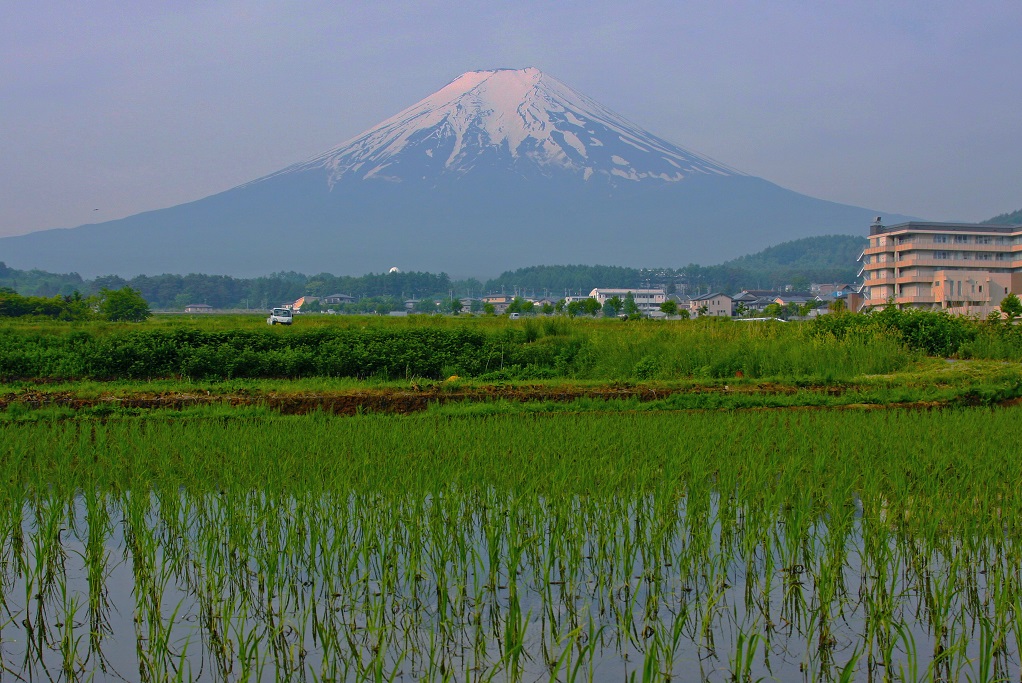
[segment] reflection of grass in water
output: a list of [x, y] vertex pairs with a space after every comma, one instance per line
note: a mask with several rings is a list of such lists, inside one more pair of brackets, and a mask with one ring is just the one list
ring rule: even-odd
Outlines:
[[[387, 678], [399, 671], [431, 677], [532, 679], [556, 673], [566, 679], [642, 677], [700, 669], [710, 679], [791, 676], [800, 667], [818, 677], [891, 673], [942, 678], [1017, 675], [1019, 582], [1019, 462], [1010, 456], [1019, 409], [963, 409], [913, 413], [779, 412], [424, 415], [410, 418], [306, 416], [227, 420], [219, 409], [177, 418], [19, 422], [0, 425], [8, 457], [0, 460], [3, 598], [21, 650], [8, 635], [3, 647], [8, 668], [70, 678], [116, 665], [104, 656], [135, 643], [133, 664], [149, 681], [206, 674], [219, 681], [310, 674], [332, 679]], [[118, 564], [131, 570], [134, 605], [113, 605], [104, 588]], [[115, 629], [112, 612], [131, 613], [134, 632]]]

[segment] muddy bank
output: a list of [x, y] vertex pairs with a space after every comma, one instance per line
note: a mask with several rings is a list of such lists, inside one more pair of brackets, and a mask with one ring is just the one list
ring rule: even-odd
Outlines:
[[507, 386], [459, 387], [441, 386], [418, 389], [373, 389], [310, 393], [272, 392], [215, 393], [205, 392], [169, 392], [83, 397], [71, 392], [24, 391], [0, 396], [0, 411], [15, 403], [29, 408], [62, 407], [79, 410], [103, 407], [134, 409], [176, 409], [214, 405], [267, 407], [285, 414], [303, 414], [319, 410], [338, 415], [352, 415], [362, 412], [409, 414], [424, 411], [432, 404], [505, 401], [518, 402], [550, 402], [565, 403], [584, 398], [601, 400], [634, 399], [645, 402], [666, 398], [676, 394], [707, 395], [733, 394], [746, 395], [791, 395], [800, 390], [839, 396], [845, 389], [835, 387], [799, 388], [781, 385], [768, 384], [749, 387], [710, 386], [696, 387], [607, 386], [595, 387], [557, 386]]

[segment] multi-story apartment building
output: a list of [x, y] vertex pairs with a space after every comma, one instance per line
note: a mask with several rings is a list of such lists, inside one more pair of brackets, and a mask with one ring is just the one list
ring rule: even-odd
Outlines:
[[892, 301], [900, 308], [919, 308], [945, 310], [954, 313], [984, 316], [996, 309], [1009, 292], [1022, 293], [1022, 225], [1010, 226], [958, 223], [908, 222], [884, 227], [879, 219], [870, 227], [869, 244], [860, 257], [862, 266], [864, 306], [880, 306]]

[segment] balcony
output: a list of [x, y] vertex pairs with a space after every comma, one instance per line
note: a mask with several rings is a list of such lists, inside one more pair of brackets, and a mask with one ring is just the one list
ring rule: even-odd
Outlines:
[[933, 304], [939, 302], [933, 295], [903, 295], [895, 298], [895, 302], [898, 304]]
[[898, 284], [914, 283], [930, 283], [934, 281], [934, 271], [914, 271], [902, 271], [896, 279], [895, 279]]
[[903, 258], [895, 263], [900, 267], [933, 267], [937, 269], [976, 270], [987, 270], [995, 268], [1015, 268], [1022, 267], [1022, 258], [1014, 260], [1000, 260], [954, 259], [937, 259], [930, 257]]

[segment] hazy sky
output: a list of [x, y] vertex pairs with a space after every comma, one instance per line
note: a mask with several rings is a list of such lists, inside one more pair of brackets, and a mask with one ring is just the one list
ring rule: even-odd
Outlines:
[[0, 236], [106, 220], [198, 199], [256, 178], [339, 144], [443, 86], [465, 70], [536, 66], [659, 136], [757, 176], [811, 196], [936, 220], [981, 220], [1022, 206], [1022, 1], [730, 2], [723, 0], [651, 2], [447, 2], [379, 3], [251, 1], [154, 0], [67, 2], [12, 0], [0, 3]]

